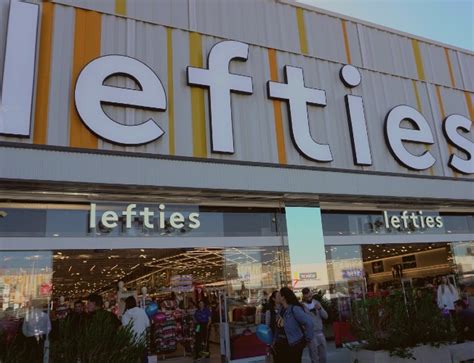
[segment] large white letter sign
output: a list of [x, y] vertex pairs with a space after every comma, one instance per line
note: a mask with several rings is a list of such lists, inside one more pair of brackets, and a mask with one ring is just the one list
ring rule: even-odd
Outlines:
[[234, 41], [224, 41], [214, 45], [209, 54], [208, 61], [208, 69], [188, 67], [187, 72], [188, 84], [209, 87], [209, 93], [211, 132], [211, 147], [213, 152], [230, 153], [234, 153], [234, 147], [232, 126], [231, 105], [231, 100], [230, 91], [247, 94], [253, 94], [252, 77], [229, 73], [229, 64], [232, 59], [248, 60], [248, 56], [249, 46], [245, 43]]
[[268, 89], [268, 94], [270, 98], [281, 99], [288, 101], [289, 115], [293, 139], [297, 148], [299, 149], [301, 153], [312, 160], [328, 162], [333, 160], [329, 145], [319, 144], [311, 137], [307, 109], [307, 103], [322, 106], [326, 106], [326, 93], [322, 90], [305, 87], [303, 74], [303, 70], [299, 68], [285, 65], [284, 67], [286, 83], [281, 83], [270, 81], [267, 83]]
[[30, 133], [35, 63], [35, 57], [39, 6], [36, 4], [32, 4], [24, 2], [12, 1], [10, 6], [5, 53], [5, 58], [3, 74], [3, 81], [0, 104], [0, 134], [29, 137]]
[[[403, 143], [405, 141], [416, 143], [430, 144], [434, 143], [432, 132], [425, 118], [415, 109], [409, 106], [401, 105], [392, 109], [387, 115], [385, 128], [386, 136], [391, 151], [396, 159], [409, 168], [416, 170], [423, 170], [431, 167], [437, 161], [428, 150], [420, 155], [413, 155], [406, 149]], [[403, 120], [407, 120], [416, 126], [416, 129], [401, 128], [400, 124]]]
[[[108, 117], [102, 109], [102, 104], [113, 104], [134, 107], [140, 107], [161, 110], [166, 110], [166, 97], [164, 89], [159, 79], [151, 69], [140, 61], [129, 57], [117, 55], [110, 55], [95, 59], [86, 66], [81, 72], [76, 83], [75, 94], [76, 108], [83, 122], [95, 133], [101, 137], [115, 143], [130, 145], [138, 145], [148, 143], [162, 136], [165, 132], [151, 119], [137, 125], [131, 126], [121, 124]], [[104, 85], [104, 81], [112, 75], [125, 75], [135, 80], [139, 86], [140, 90], [122, 88]]]
[[450, 156], [448, 165], [455, 170], [465, 174], [469, 174], [474, 173], [474, 161], [473, 157], [474, 151], [474, 143], [468, 139], [460, 135], [456, 130], [459, 129], [468, 134], [472, 128], [472, 121], [465, 117], [460, 115], [450, 115], [445, 120], [443, 126], [443, 130], [447, 139], [451, 144], [465, 152], [467, 156], [467, 159], [463, 159], [454, 154]]

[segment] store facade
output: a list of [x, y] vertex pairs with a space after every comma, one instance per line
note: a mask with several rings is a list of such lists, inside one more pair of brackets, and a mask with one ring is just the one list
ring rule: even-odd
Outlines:
[[[36, 308], [57, 319], [58, 309], [96, 292], [102, 295], [110, 309], [123, 314], [123, 298], [133, 294], [143, 305], [155, 300], [175, 318], [175, 324], [186, 325], [172, 311], [189, 309], [189, 301], [207, 300], [217, 311], [210, 337], [216, 355], [232, 361], [257, 361], [266, 352], [255, 337], [262, 302], [278, 287], [290, 285], [298, 292], [304, 287], [318, 289], [337, 306], [337, 321], [349, 321], [352, 302], [401, 290], [407, 296], [416, 289], [437, 286], [444, 277], [471, 300], [474, 295], [474, 185], [473, 181], [474, 53], [284, 1], [257, 1], [241, 6], [233, 2], [187, 1], [138, 2], [61, 0], [35, 3], [2, 1], [0, 5], [1, 28], [0, 171], [0, 319], [24, 319], [26, 312]], [[185, 359], [187, 333], [183, 330], [165, 342], [157, 332], [151, 353], [161, 358]]]

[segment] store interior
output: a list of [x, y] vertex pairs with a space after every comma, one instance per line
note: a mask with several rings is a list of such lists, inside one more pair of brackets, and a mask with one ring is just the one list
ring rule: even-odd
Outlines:
[[[39, 306], [44, 306], [49, 300], [52, 320], [65, 318], [69, 309], [79, 300], [85, 302], [89, 294], [98, 293], [104, 298], [104, 308], [120, 317], [125, 311], [125, 298], [133, 295], [143, 309], [151, 303], [156, 303], [160, 312], [160, 319], [152, 319], [150, 346], [150, 354], [156, 355], [161, 359], [177, 359], [184, 362], [191, 358], [193, 349], [193, 315], [200, 300], [205, 301], [212, 313], [212, 322], [209, 334], [209, 348], [212, 356], [217, 359], [222, 354], [230, 354], [233, 360], [265, 354], [267, 348], [256, 338], [255, 331], [262, 318], [260, 309], [272, 291], [282, 286], [288, 278], [286, 270], [287, 252], [283, 247], [264, 247], [234, 248], [129, 249], [85, 250], [58, 250], [41, 253], [13, 252], [3, 258], [3, 296], [2, 303], [6, 306], [13, 306], [17, 315], [22, 315], [21, 309], [27, 299]], [[229, 326], [228, 353], [220, 351], [225, 335], [220, 328], [220, 323], [225, 323]], [[166, 326], [166, 337], [162, 332]]]

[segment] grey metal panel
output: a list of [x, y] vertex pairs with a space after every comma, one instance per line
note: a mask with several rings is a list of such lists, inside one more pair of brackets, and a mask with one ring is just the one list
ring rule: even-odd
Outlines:
[[348, 37], [350, 51], [352, 60], [352, 64], [355, 66], [361, 67], [363, 66], [362, 57], [362, 52], [358, 32], [358, 27], [356, 23], [347, 21], [346, 26]]
[[252, 43], [256, 44], [288, 50], [296, 52], [300, 51], [298, 30], [296, 18], [295, 8], [290, 6], [276, 3], [272, 1], [262, 1], [244, 0], [240, 1], [200, 0], [195, 2], [196, 8], [197, 31], [218, 36]]
[[348, 63], [345, 48], [341, 20], [336, 18], [325, 15], [307, 11], [304, 10], [306, 22], [306, 33], [308, 41], [308, 46], [309, 54], [321, 58], [343, 63]]
[[444, 48], [437, 46], [425, 43], [419, 43], [419, 44], [422, 57], [423, 61], [424, 69], [426, 80], [439, 84], [449, 86], [453, 86], [450, 77], [448, 62], [446, 57]]
[[51, 61], [50, 84], [48, 111], [47, 143], [50, 145], [69, 146], [69, 141], [70, 107], [73, 95], [71, 91], [72, 89], [72, 81], [71, 77], [74, 41], [75, 12], [74, 8], [58, 5], [54, 7], [54, 17], [52, 47]]
[[363, 43], [363, 48], [365, 51], [365, 66], [371, 69], [396, 75], [400, 75], [411, 78], [417, 79], [418, 75], [412, 48], [411, 40], [401, 36], [365, 26], [359, 26], [359, 32], [360, 42]]
[[458, 51], [457, 53], [460, 66], [465, 89], [470, 90], [474, 93], [474, 56], [463, 53]]
[[449, 53], [449, 58], [451, 62], [454, 80], [454, 86], [457, 88], [461, 89], [465, 89], [466, 88], [463, 83], [461, 68], [458, 56], [456, 51], [449, 49], [447, 49], [448, 55]]
[[[232, 1], [208, 0], [136, 0], [127, 2], [125, 16], [140, 20], [206, 33], [210, 35], [233, 39], [292, 52], [300, 52], [298, 28], [295, 14], [298, 7], [305, 8], [306, 31], [311, 54], [332, 60], [341, 61], [345, 58], [342, 43], [331, 41], [335, 33], [339, 39], [341, 31], [336, 29], [342, 18], [347, 19], [349, 44], [354, 58], [353, 63], [357, 65], [358, 57], [357, 47], [363, 49], [375, 47], [367, 56], [373, 65], [373, 69], [406, 77], [416, 77], [411, 39], [417, 39], [421, 47], [443, 48], [445, 45], [405, 33], [352, 18], [340, 17], [336, 14], [320, 9], [310, 9], [293, 1], [251, 0]], [[53, 0], [57, 2], [114, 14], [116, 11], [113, 0]], [[435, 71], [433, 82], [443, 84], [444, 74], [437, 81]], [[353, 37], [356, 33], [350, 29], [357, 25], [359, 38]], [[314, 43], [320, 45], [319, 52], [314, 53]], [[471, 56], [467, 50], [461, 50], [460, 53]], [[314, 33], [315, 29], [322, 30]], [[329, 32], [333, 36], [326, 36]], [[424, 61], [429, 62], [426, 56]]]
[[234, 165], [206, 162], [144, 158], [128, 156], [54, 151], [48, 150], [12, 148], [0, 146], [0, 179], [54, 182], [63, 182], [88, 183], [96, 185], [104, 184], [120, 186], [144, 186], [238, 191], [280, 193], [300, 193], [363, 196], [389, 198], [446, 199], [464, 201], [474, 201], [474, 184], [470, 181], [458, 180], [455, 187], [450, 179], [422, 179], [405, 177], [398, 175], [374, 175], [362, 173], [340, 172], [309, 169], [280, 168], [264, 166]]
[[142, 20], [175, 27], [189, 29], [188, 20], [188, 0], [142, 0], [138, 1], [127, 1], [126, 4], [127, 16], [135, 19]]
[[102, 12], [111, 13], [115, 13], [115, 0], [99, 0], [101, 1], [93, 0], [63, 0], [59, 1], [54, 1], [54, 2], [75, 7], [89, 9]]

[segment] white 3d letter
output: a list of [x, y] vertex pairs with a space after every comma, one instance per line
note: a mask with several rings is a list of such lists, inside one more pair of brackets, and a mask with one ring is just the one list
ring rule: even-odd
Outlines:
[[[102, 103], [162, 110], [166, 110], [166, 96], [162, 85], [159, 79], [151, 69], [140, 61], [129, 57], [117, 55], [110, 55], [95, 59], [86, 66], [81, 72], [76, 83], [75, 94], [76, 108], [83, 122], [95, 133], [111, 142], [128, 145], [138, 145], [148, 143], [162, 136], [164, 132], [151, 118], [140, 125], [129, 126], [116, 122], [107, 116], [102, 109]], [[140, 90], [129, 89], [109, 86], [104, 86], [104, 81], [111, 76], [120, 74], [133, 78], [139, 86]]]
[[211, 50], [209, 54], [208, 65], [208, 69], [188, 67], [187, 70], [188, 84], [209, 87], [209, 93], [211, 132], [211, 146], [213, 152], [230, 153], [234, 153], [231, 108], [231, 91], [247, 94], [253, 94], [252, 77], [229, 73], [229, 64], [232, 59], [236, 59], [247, 60], [249, 47], [247, 44], [235, 41], [224, 41], [215, 45]]
[[[411, 169], [416, 170], [423, 170], [429, 168], [437, 161], [429, 151], [426, 151], [420, 155], [413, 155], [404, 147], [404, 141], [426, 144], [430, 145], [434, 143], [432, 132], [426, 120], [420, 112], [410, 106], [400, 105], [392, 109], [387, 115], [385, 128], [386, 136], [391, 151], [399, 162]], [[406, 119], [416, 126], [416, 129], [412, 129], [400, 127], [400, 123]]]
[[459, 172], [466, 174], [470, 174], [474, 173], [474, 143], [467, 138], [458, 133], [458, 129], [462, 130], [465, 134], [469, 133], [472, 128], [472, 121], [465, 117], [460, 115], [450, 115], [445, 120], [443, 126], [443, 130], [448, 141], [448, 142], [465, 152], [467, 158], [465, 159], [453, 154], [450, 157], [448, 164], [450, 167]]
[[37, 37], [37, 30], [39, 6], [37, 4], [15, 1], [11, 1], [9, 14], [4, 66], [3, 81], [0, 104], [0, 134], [3, 134], [26, 137], [30, 136], [30, 132], [32, 104], [35, 64], [35, 57]]
[[326, 106], [326, 96], [325, 91], [306, 87], [304, 83], [303, 70], [299, 68], [290, 66], [284, 66], [286, 83], [281, 83], [269, 81], [267, 84], [268, 88], [268, 94], [270, 98], [282, 99], [288, 101], [290, 120], [293, 138], [297, 148], [307, 157], [313, 160], [328, 162], [333, 160], [329, 145], [320, 144], [315, 141], [310, 134], [309, 121], [307, 110], [307, 104], [312, 104], [322, 106]]

